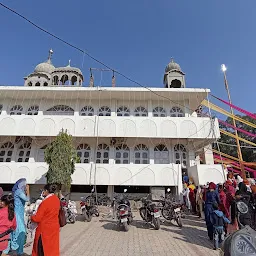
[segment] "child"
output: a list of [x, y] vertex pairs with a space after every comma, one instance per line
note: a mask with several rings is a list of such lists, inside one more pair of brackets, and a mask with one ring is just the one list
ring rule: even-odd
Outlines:
[[226, 223], [230, 224], [230, 223], [229, 219], [227, 219], [222, 211], [218, 210], [218, 205], [217, 203], [213, 203], [212, 205], [214, 211], [212, 212], [210, 217], [212, 225], [213, 225], [213, 232], [214, 250], [216, 250], [219, 248], [219, 244], [223, 242], [225, 234], [224, 229], [224, 224]]

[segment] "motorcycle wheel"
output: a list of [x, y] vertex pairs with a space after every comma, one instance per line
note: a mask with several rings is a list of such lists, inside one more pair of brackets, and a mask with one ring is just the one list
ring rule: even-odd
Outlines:
[[167, 220], [170, 220], [169, 214], [169, 210], [166, 208], [162, 208], [161, 213], [163, 217]]
[[86, 218], [84, 219], [88, 222], [90, 222], [92, 218], [92, 215], [87, 213], [85, 209], [83, 210], [82, 211], [82, 215]]
[[70, 216], [69, 218], [69, 222], [72, 224], [73, 224], [77, 221], [76, 220], [74, 216]]
[[123, 223], [124, 231], [127, 232], [128, 232], [129, 228], [129, 226], [127, 222], [125, 222]]
[[153, 216], [153, 224], [155, 228], [155, 230], [159, 230], [160, 228], [160, 218], [154, 218]]
[[145, 207], [141, 207], [139, 210], [141, 218], [144, 220], [145, 220], [146, 210], [146, 208]]
[[183, 224], [182, 223], [181, 216], [178, 216], [178, 218], [176, 220], [177, 223], [180, 228], [182, 228]]

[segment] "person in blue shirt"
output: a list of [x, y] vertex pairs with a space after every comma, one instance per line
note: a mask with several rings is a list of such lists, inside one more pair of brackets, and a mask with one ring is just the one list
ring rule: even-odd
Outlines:
[[223, 212], [218, 209], [218, 205], [216, 202], [212, 204], [213, 208], [213, 212], [211, 214], [210, 219], [213, 226], [213, 232], [214, 250], [219, 249], [219, 245], [224, 241], [225, 235], [224, 228], [224, 224], [226, 223], [230, 224], [231, 223], [229, 219], [227, 218], [226, 217]]
[[210, 182], [208, 191], [206, 192], [205, 207], [205, 217], [208, 234], [210, 240], [213, 240], [213, 227], [212, 223], [210, 219], [211, 214], [214, 210], [213, 209], [213, 203], [215, 203], [219, 204], [220, 202], [219, 197], [216, 191], [216, 184], [212, 182]]

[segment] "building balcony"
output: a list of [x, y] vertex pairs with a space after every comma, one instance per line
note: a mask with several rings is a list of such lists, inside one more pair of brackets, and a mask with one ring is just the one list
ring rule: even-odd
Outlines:
[[[182, 179], [181, 166], [177, 164], [100, 164], [96, 164], [93, 163], [89, 164], [76, 164], [76, 170], [72, 177], [72, 185], [88, 185], [92, 184], [103, 185], [116, 185], [145, 186], [178, 186], [181, 193], [182, 188]], [[26, 178], [29, 184], [45, 184], [46, 180], [45, 175], [48, 168], [47, 164], [42, 162], [33, 163], [25, 162], [21, 163], [13, 162], [8, 163], [0, 163], [0, 168], [2, 173], [0, 183], [14, 183], [21, 178]], [[224, 174], [221, 165], [197, 165], [188, 168], [188, 172], [189, 176], [193, 177], [195, 184], [205, 184], [212, 181], [216, 183], [224, 183]]]
[[194, 179], [195, 184], [204, 185], [208, 182], [212, 182], [217, 183], [215, 184], [222, 183], [222, 184], [225, 182], [227, 173], [224, 171], [222, 165], [218, 164], [214, 164], [216, 165], [198, 165], [192, 166], [188, 168], [188, 175]]
[[127, 117], [107, 116], [94, 116], [90, 117], [86, 116], [68, 116], [40, 115], [36, 116], [18, 115], [0, 115], [0, 136], [56, 136], [61, 129], [65, 129], [72, 135], [75, 137], [127, 137], [162, 138], [184, 138], [213, 139], [220, 136], [219, 129], [218, 120], [214, 119], [199, 117], [137, 117], [131, 116]]
[[[174, 164], [156, 164], [152, 165], [148, 164], [119, 164], [76, 164], [76, 170], [72, 177], [72, 184], [77, 185], [87, 185], [91, 184], [104, 185], [119, 185], [144, 186], [178, 186], [181, 182], [181, 169], [180, 165]], [[46, 180], [45, 175], [47, 171], [48, 167], [46, 163], [19, 163], [15, 162], [7, 163], [0, 163], [1, 172], [5, 175], [1, 175], [0, 183], [15, 183], [20, 178], [26, 178], [29, 184], [45, 184]]]

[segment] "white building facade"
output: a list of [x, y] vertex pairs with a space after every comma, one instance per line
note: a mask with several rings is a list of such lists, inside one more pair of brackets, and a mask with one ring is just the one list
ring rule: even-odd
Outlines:
[[[38, 65], [33, 73], [26, 77], [24, 86], [0, 86], [0, 107], [1, 111], [0, 120], [0, 184], [12, 185], [18, 178], [25, 177], [29, 183], [36, 187], [40, 186], [46, 182], [47, 165], [44, 161], [44, 149], [56, 136], [63, 129], [73, 136], [73, 142], [81, 162], [76, 165], [72, 186], [73, 191], [83, 193], [91, 185], [97, 185], [101, 191], [109, 194], [127, 185], [132, 192], [145, 193], [153, 187], [172, 187], [178, 195], [182, 190], [182, 172], [187, 172], [194, 180], [195, 184], [204, 184], [209, 181], [223, 182], [224, 174], [221, 165], [215, 165], [210, 145], [220, 136], [218, 120], [207, 117], [198, 116], [196, 110], [210, 91], [206, 89], [185, 88], [185, 75], [178, 64], [172, 61], [166, 68], [164, 76], [164, 88], [152, 88], [148, 89], [140, 88], [114, 87], [83, 87], [83, 73], [78, 69], [71, 66], [56, 68], [51, 64], [51, 51], [47, 61]], [[202, 151], [204, 156], [204, 162], [197, 161], [198, 156]]]

